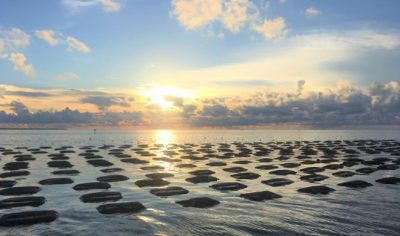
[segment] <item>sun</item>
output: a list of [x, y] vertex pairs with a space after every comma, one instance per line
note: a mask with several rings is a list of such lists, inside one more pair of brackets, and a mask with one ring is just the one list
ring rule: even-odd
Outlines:
[[142, 92], [144, 96], [148, 98], [150, 104], [154, 104], [159, 106], [162, 110], [170, 110], [174, 108], [176, 108], [176, 103], [173, 101], [180, 98], [193, 98], [194, 96], [193, 92], [189, 90], [180, 88], [168, 87], [154, 87], [152, 88], [146, 89]]

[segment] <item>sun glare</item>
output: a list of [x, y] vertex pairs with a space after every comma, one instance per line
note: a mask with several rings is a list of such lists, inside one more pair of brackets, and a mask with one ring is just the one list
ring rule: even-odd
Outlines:
[[192, 92], [186, 89], [177, 88], [169, 87], [158, 87], [154, 88], [151, 88], [143, 91], [143, 95], [148, 98], [149, 98], [149, 103], [152, 104], [158, 105], [162, 110], [167, 110], [175, 108], [180, 99], [187, 98], [193, 98], [194, 96]]

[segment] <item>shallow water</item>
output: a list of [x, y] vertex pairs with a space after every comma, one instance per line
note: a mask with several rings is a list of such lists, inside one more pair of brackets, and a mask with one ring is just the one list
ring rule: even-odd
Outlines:
[[[38, 181], [49, 178], [66, 177], [73, 179], [74, 184], [41, 186], [42, 190], [34, 196], [46, 196], [46, 203], [38, 207], [22, 207], [0, 210], [0, 215], [18, 211], [49, 209], [58, 211], [60, 216], [55, 222], [26, 226], [0, 227], [0, 235], [175, 235], [322, 235], [400, 235], [400, 185], [378, 184], [375, 180], [389, 176], [400, 176], [400, 170], [381, 170], [365, 175], [358, 174], [347, 178], [336, 177], [331, 174], [341, 170], [353, 171], [366, 166], [361, 164], [337, 170], [326, 169], [320, 174], [330, 177], [320, 182], [311, 183], [300, 180], [300, 176], [305, 175], [300, 169], [313, 166], [317, 167], [328, 165], [323, 163], [305, 164], [295, 168], [283, 168], [280, 164], [287, 162], [299, 163], [303, 161], [297, 158], [302, 153], [299, 147], [308, 145], [317, 150], [318, 143], [302, 143], [295, 147], [295, 143], [279, 143], [302, 140], [309, 141], [374, 139], [376, 140], [400, 139], [399, 132], [395, 130], [347, 131], [334, 130], [306, 131], [160, 131], [97, 131], [95, 135], [92, 131], [4, 131], [0, 132], [0, 147], [16, 149], [17, 145], [32, 148], [43, 146], [51, 146], [47, 154], [34, 154], [35, 160], [29, 163], [30, 176], [10, 178], [18, 180], [17, 186], [39, 186]], [[111, 183], [110, 191], [120, 192], [124, 198], [118, 202], [135, 201], [141, 202], [147, 209], [136, 214], [124, 214], [102, 215], [95, 208], [103, 203], [84, 203], [79, 200], [81, 195], [98, 190], [76, 191], [72, 189], [75, 184], [96, 181], [96, 178], [107, 174], [99, 171], [107, 167], [95, 167], [87, 163], [84, 157], [77, 155], [85, 151], [79, 148], [87, 145], [94, 145], [93, 149], [100, 150], [96, 154], [113, 163], [113, 167], [121, 167], [123, 171], [115, 173], [127, 176], [130, 180]], [[217, 154], [222, 154], [218, 149], [218, 143], [228, 143], [234, 152], [240, 152], [234, 143], [242, 143], [253, 152], [247, 157], [236, 157], [225, 159], [210, 157], [206, 160], [181, 159], [183, 154], [171, 155], [171, 158], [179, 158], [181, 162], [170, 162], [152, 158], [167, 156], [162, 152], [173, 144], [182, 144], [186, 143], [199, 144], [210, 143]], [[168, 186], [179, 186], [189, 190], [188, 194], [160, 198], [148, 192], [152, 187], [138, 187], [134, 182], [144, 178], [146, 173], [167, 172], [175, 175], [165, 179], [172, 183]], [[48, 167], [48, 154], [60, 152], [53, 149], [69, 144], [76, 153], [66, 153], [74, 169], [79, 170], [80, 174], [72, 176], [55, 176], [51, 172], [58, 169]], [[121, 159], [109, 154], [109, 150], [97, 149], [105, 143], [117, 146], [131, 144], [133, 148], [124, 148], [124, 153], [151, 162], [147, 164], [134, 164], [122, 162]], [[218, 205], [204, 209], [189, 207], [184, 207], [174, 202], [200, 196], [205, 196], [220, 201]], [[294, 147], [293, 154], [285, 155], [290, 159], [284, 160], [275, 159], [281, 156], [277, 149], [262, 157], [255, 156], [254, 142], [261, 142], [260, 146]], [[184, 180], [192, 176], [187, 172], [204, 169], [213, 170], [218, 181], [214, 182], [193, 184]], [[258, 202], [252, 201], [239, 197], [240, 194], [266, 190], [279, 194], [282, 198]], [[234, 166], [245, 167], [247, 171], [259, 174], [260, 178], [237, 180], [222, 169]], [[217, 191], [209, 186], [218, 182], [234, 182], [244, 183], [248, 187], [238, 191], [226, 192]], [[297, 189], [314, 185], [324, 185], [337, 190], [327, 195], [314, 195], [297, 192]], [[270, 170], [261, 170], [254, 167], [266, 164], [277, 165], [281, 169], [289, 169], [297, 171], [296, 175], [280, 176], [270, 174]], [[261, 183], [262, 180], [281, 177], [293, 180], [294, 184], [278, 187], [272, 187]], [[364, 180], [374, 185], [361, 189], [352, 189], [336, 185], [349, 180]], [[394, 161], [399, 156], [392, 156], [388, 153], [370, 154], [360, 151], [358, 158], [368, 160], [379, 157], [387, 157]], [[130, 150], [140, 144], [149, 144], [144, 148], [157, 156], [142, 156]], [[0, 163], [2, 167], [6, 163], [15, 161], [14, 155], [4, 155], [0, 154]], [[160, 165], [165, 170], [142, 170], [141, 166]], [[210, 161], [224, 161], [227, 166], [207, 166]], [[176, 166], [183, 163], [196, 164], [196, 168], [180, 168]], [[346, 154], [339, 150], [334, 159], [343, 160]], [[272, 158], [272, 162], [262, 163], [258, 160], [265, 157]], [[319, 150], [317, 155], [312, 155], [313, 160], [321, 158], [324, 154]], [[364, 146], [375, 147], [383, 142], [371, 143], [366, 142]], [[234, 164], [239, 160], [247, 160], [252, 162], [245, 164]], [[346, 145], [344, 147], [356, 150], [358, 145]], [[26, 149], [17, 149], [23, 153], [31, 153]], [[154, 144], [163, 144], [158, 148], [153, 150]], [[198, 150], [201, 146], [193, 146], [191, 150]], [[204, 156], [206, 153], [200, 152], [194, 156]], [[0, 201], [8, 197], [0, 195]], [[397, 151], [400, 146], [396, 144]]]

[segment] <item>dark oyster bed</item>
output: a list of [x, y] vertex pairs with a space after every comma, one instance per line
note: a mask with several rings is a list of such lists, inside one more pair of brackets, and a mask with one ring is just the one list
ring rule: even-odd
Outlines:
[[[302, 215], [306, 216], [312, 205], [319, 205], [323, 211], [323, 204], [337, 204], [325, 210], [337, 211], [338, 216], [342, 208], [362, 208], [363, 201], [370, 201], [378, 191], [384, 208], [387, 203], [397, 207], [396, 212], [400, 209], [400, 142], [393, 140], [335, 140], [331, 141], [254, 142], [188, 144], [160, 144], [83, 146], [79, 147], [68, 146], [50, 147], [0, 147], [0, 161], [2, 169], [0, 176], [0, 226], [14, 228], [19, 226], [26, 230], [38, 224], [43, 225], [57, 224], [58, 226], [41, 233], [70, 234], [62, 231], [69, 223], [74, 225], [75, 216], [80, 214], [79, 221], [89, 222], [95, 218], [98, 223], [103, 216], [106, 225], [112, 213], [114, 223], [120, 220], [124, 226], [130, 222], [145, 222], [152, 230], [142, 233], [161, 232], [155, 222], [179, 226], [179, 222], [172, 220], [165, 220], [165, 217], [185, 217], [181, 213], [187, 211], [197, 211], [208, 216], [222, 214], [228, 208], [233, 211], [226, 216], [232, 220], [230, 214], [237, 211], [246, 219], [246, 214], [253, 215], [252, 209], [273, 207], [273, 214], [265, 212], [265, 221], [284, 220], [277, 215], [280, 208], [283, 212], [293, 210], [292, 219], [286, 214], [288, 225], [299, 225]], [[285, 229], [272, 229], [264, 231], [260, 221], [254, 227], [254, 232], [250, 228], [243, 231], [257, 233], [268, 232], [285, 232]], [[400, 232], [399, 226], [389, 225], [384, 227], [387, 233]], [[329, 234], [344, 232], [339, 228], [335, 231], [313, 231]], [[329, 214], [330, 221], [344, 220]], [[239, 231], [231, 224], [224, 232], [231, 227], [233, 232]], [[191, 231], [177, 230], [177, 234], [183, 234]], [[399, 213], [389, 216], [399, 220]], [[287, 234], [295, 233], [288, 228]], [[308, 201], [307, 204], [301, 205], [301, 201]], [[349, 203], [349, 196], [354, 199]]]

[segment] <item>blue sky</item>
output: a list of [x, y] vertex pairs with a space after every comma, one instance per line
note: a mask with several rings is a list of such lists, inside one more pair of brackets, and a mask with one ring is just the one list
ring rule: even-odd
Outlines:
[[[201, 99], [235, 96], [239, 93], [250, 97], [266, 91], [298, 91], [298, 81], [305, 81], [304, 91], [314, 92], [337, 89], [340, 84], [348, 84], [359, 89], [366, 89], [375, 82], [386, 84], [399, 81], [400, 69], [397, 64], [400, 59], [400, 2], [396, 0], [324, 0], [102, 0], [44, 0], [40, 1], [4, 0], [0, 2], [0, 41], [5, 45], [0, 52], [0, 83], [13, 89], [44, 90], [54, 92], [58, 89], [71, 90], [101, 91], [116, 94], [127, 94], [137, 98], [139, 93], [151, 94], [155, 91], [163, 91], [163, 103], [154, 105], [167, 106], [164, 97], [189, 92], [194, 94], [186, 97]], [[85, 108], [79, 105], [81, 97], [70, 98], [61, 94], [57, 102], [80, 110], [95, 111], [96, 106]], [[4, 96], [4, 104], [15, 100], [27, 104], [33, 104], [29, 97]], [[112, 109], [119, 111], [126, 109], [132, 112], [134, 108], [118, 107], [118, 101]], [[50, 39], [38, 36], [50, 32], [54, 33]], [[140, 110], [149, 104], [132, 104]], [[52, 109], [64, 108], [47, 101]], [[31, 110], [46, 110], [46, 108], [34, 105]], [[12, 44], [21, 39], [27, 40], [23, 45]], [[146, 97], [151, 102], [161, 98]], [[57, 41], [52, 45], [51, 38]], [[9, 107], [4, 109], [12, 112]]]

